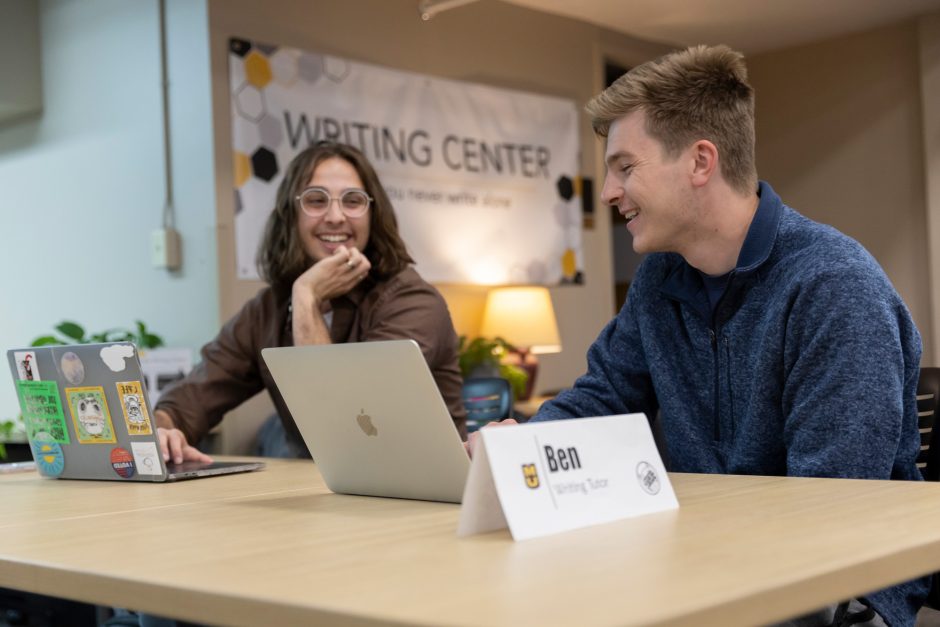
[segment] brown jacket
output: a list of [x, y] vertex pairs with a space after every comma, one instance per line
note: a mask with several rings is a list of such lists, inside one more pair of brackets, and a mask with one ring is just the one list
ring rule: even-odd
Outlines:
[[[202, 348], [202, 362], [185, 378], [166, 390], [160, 397], [157, 408], [168, 412], [190, 442], [196, 443], [231, 410], [264, 388], [268, 390], [289, 437], [302, 447], [302, 439], [261, 355], [261, 348], [293, 345], [288, 299], [278, 302], [271, 288], [265, 288], [243, 306], [239, 313], [225, 324], [216, 338]], [[422, 279], [413, 268], [409, 267], [390, 279], [377, 282], [370, 277], [348, 294], [332, 301], [333, 317], [330, 332], [332, 343], [356, 342], [411, 338], [419, 344], [461, 437], [466, 438], [466, 414], [461, 397], [462, 380], [458, 365], [457, 338], [445, 301], [436, 289]]]

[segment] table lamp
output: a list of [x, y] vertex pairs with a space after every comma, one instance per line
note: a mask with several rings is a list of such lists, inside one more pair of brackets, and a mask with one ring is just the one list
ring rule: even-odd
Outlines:
[[549, 292], [545, 287], [526, 286], [497, 288], [490, 290], [487, 296], [480, 333], [484, 337], [501, 337], [516, 348], [520, 367], [528, 373], [526, 391], [518, 400], [527, 400], [533, 391], [538, 368], [537, 354], [560, 352], [561, 348], [560, 338]]

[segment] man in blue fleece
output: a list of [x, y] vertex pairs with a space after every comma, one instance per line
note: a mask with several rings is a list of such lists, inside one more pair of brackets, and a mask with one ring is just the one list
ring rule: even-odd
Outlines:
[[[642, 412], [651, 417], [660, 412], [669, 469], [686, 472], [919, 480], [915, 459], [920, 445], [915, 395], [922, 343], [909, 312], [879, 265], [861, 245], [832, 228], [811, 221], [785, 205], [768, 184], [757, 180], [754, 153], [754, 97], [742, 56], [724, 46], [698, 46], [634, 68], [586, 105], [596, 133], [606, 139], [606, 177], [601, 198], [625, 216], [636, 252], [649, 254], [638, 270], [624, 306], [588, 350], [588, 372], [537, 412], [536, 421]], [[928, 589], [924, 579], [886, 589], [787, 623], [798, 625], [861, 624], [912, 625]]]

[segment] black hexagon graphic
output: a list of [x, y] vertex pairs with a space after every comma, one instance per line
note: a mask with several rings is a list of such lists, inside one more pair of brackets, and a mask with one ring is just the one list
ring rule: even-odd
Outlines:
[[247, 40], [235, 38], [230, 38], [229, 43], [230, 51], [238, 56], [244, 58], [251, 49], [251, 43]]
[[563, 285], [584, 285], [584, 276], [582, 271], [578, 270], [572, 278], [562, 277], [560, 284]]
[[276, 155], [266, 148], [261, 147], [251, 155], [252, 171], [255, 176], [267, 182], [271, 181], [275, 177], [278, 172], [278, 167]]
[[572, 180], [568, 177], [563, 175], [557, 180], [556, 185], [559, 196], [568, 202], [574, 195], [574, 188]]

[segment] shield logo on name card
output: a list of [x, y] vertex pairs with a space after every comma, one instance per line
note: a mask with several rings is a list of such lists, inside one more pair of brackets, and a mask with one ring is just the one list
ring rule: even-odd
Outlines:
[[540, 482], [535, 464], [523, 464], [522, 468], [526, 486], [531, 489], [535, 489], [540, 486]]

